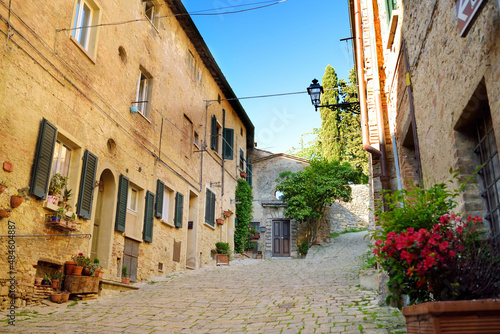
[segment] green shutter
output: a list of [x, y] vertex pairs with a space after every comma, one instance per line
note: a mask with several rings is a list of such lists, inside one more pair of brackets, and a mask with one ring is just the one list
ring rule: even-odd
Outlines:
[[77, 204], [77, 212], [79, 216], [85, 219], [91, 219], [92, 207], [95, 184], [98, 158], [93, 154], [87, 150], [85, 150], [83, 161], [82, 172], [81, 176], [79, 194], [79, 198]]
[[155, 217], [160, 218], [162, 218], [163, 206], [164, 187], [164, 183], [160, 180], [158, 178], [157, 182], [156, 195], [155, 215]]
[[177, 192], [175, 200], [175, 217], [174, 221], [175, 227], [181, 228], [182, 227], [183, 215], [183, 206], [184, 196], [181, 194]]
[[153, 236], [154, 213], [154, 205], [155, 197], [153, 193], [149, 191], [147, 191], [146, 195], [145, 212], [144, 216], [143, 239], [146, 242], [152, 242]]
[[57, 128], [45, 119], [42, 119], [40, 127], [35, 155], [32, 169], [32, 173], [30, 185], [30, 193], [41, 199], [45, 199], [47, 194], [47, 189], [50, 182], [50, 173], [53, 157], [54, 149], [57, 133]]
[[387, 21], [389, 25], [391, 19], [392, 13], [393, 10], [397, 9], [397, 1], [395, 0], [386, 0], [386, 5]]
[[127, 207], [129, 180], [126, 176], [120, 174], [119, 184], [118, 195], [116, 215], [115, 226], [115, 230], [122, 232], [125, 232], [125, 227]]
[[224, 141], [223, 146], [223, 157], [224, 159], [233, 160], [233, 155], [234, 135], [234, 130], [229, 128], [224, 128], [223, 131], [223, 137]]
[[211, 221], [211, 225], [214, 226], [215, 224], [215, 214], [216, 198], [215, 193], [212, 193], [211, 191], [211, 211], [210, 215]]
[[212, 115], [211, 124], [211, 135], [210, 146], [212, 150], [216, 150], [217, 146], [217, 120], [215, 115]]
[[210, 218], [211, 210], [210, 211], [211, 203], [211, 194], [210, 190], [207, 189], [206, 192], [205, 212], [205, 221], [207, 224], [211, 224]]

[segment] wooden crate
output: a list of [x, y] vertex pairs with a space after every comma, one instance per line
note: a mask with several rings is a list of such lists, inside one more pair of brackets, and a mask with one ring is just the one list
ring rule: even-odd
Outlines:
[[99, 289], [99, 277], [88, 276], [72, 275], [68, 275], [65, 279], [64, 290], [70, 292], [71, 294], [92, 293], [98, 293]]

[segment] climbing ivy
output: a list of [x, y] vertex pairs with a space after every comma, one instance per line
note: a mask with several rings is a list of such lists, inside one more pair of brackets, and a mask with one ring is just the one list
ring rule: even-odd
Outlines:
[[235, 197], [237, 202], [236, 207], [236, 218], [238, 223], [236, 227], [234, 237], [235, 253], [239, 253], [243, 252], [246, 248], [248, 242], [249, 226], [250, 221], [252, 220], [253, 202], [252, 188], [245, 179], [239, 179], [236, 189]]

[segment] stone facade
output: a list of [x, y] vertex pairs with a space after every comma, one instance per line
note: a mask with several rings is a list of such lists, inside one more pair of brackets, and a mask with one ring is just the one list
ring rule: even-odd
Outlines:
[[330, 223], [330, 228], [332, 232], [338, 232], [355, 229], [367, 228], [369, 224], [369, 212], [370, 194], [368, 185], [351, 185], [352, 193], [350, 202], [345, 202], [341, 200], [338, 200], [329, 207], [327, 209], [326, 218]]
[[[362, 40], [362, 48], [356, 47], [356, 59], [362, 63], [362, 68], [358, 68], [358, 80], [365, 75], [367, 98], [360, 103], [367, 105], [367, 111], [370, 140], [367, 144], [380, 148], [379, 128], [384, 127], [386, 154], [380, 158], [371, 156], [373, 197], [379, 200], [382, 183], [378, 178], [380, 159], [385, 159], [389, 168], [390, 190], [409, 188], [413, 184], [428, 188], [437, 183], [446, 182], [452, 177], [448, 170], [461, 168], [463, 176], [470, 176], [478, 165], [490, 161], [477, 178], [478, 183], [467, 187], [459, 199], [457, 211], [466, 214], [478, 214], [486, 218], [486, 225], [494, 236], [500, 236], [500, 221], [498, 217], [498, 190], [491, 190], [487, 195], [485, 182], [492, 184], [498, 179], [500, 172], [496, 149], [500, 144], [499, 128], [500, 120], [500, 37], [498, 33], [500, 25], [499, 3], [495, 1], [453, 1], [437, 0], [425, 7], [413, 1], [397, 0], [393, 9], [383, 0], [356, 0], [350, 3], [351, 22], [355, 35]], [[459, 27], [464, 15], [458, 11], [457, 3], [469, 6], [480, 6], [466, 31], [462, 35]], [[482, 136], [489, 147], [481, 147], [483, 157], [479, 156], [478, 139]], [[489, 129], [488, 136], [480, 133], [485, 125]], [[377, 105], [376, 96], [380, 88], [381, 104]], [[489, 205], [483, 198], [489, 197], [493, 200]], [[361, 14], [359, 26], [356, 18], [357, 12]], [[377, 109], [382, 111], [382, 117], [377, 118]]]
[[[58, 1], [28, 3], [12, 2], [10, 9], [5, 3], [0, 8], [2, 36], [12, 35], [0, 50], [0, 102], [0, 161], [12, 164], [0, 171], [0, 180], [9, 186], [0, 196], [0, 208], [9, 208], [10, 196], [32, 183], [29, 199], [13, 211], [10, 218], [1, 219], [0, 244], [7, 245], [8, 221], [15, 225], [16, 261], [16, 303], [20, 305], [33, 299], [33, 279], [47, 271], [60, 270], [65, 262], [78, 253], [98, 258], [105, 271], [105, 279], [119, 281], [123, 262], [136, 263], [136, 280], [141, 281], [158, 274], [215, 264], [213, 254], [216, 242], [223, 240], [233, 245], [234, 216], [226, 218], [224, 225], [208, 224], [207, 212], [220, 219], [224, 210], [235, 210], [234, 194], [240, 168], [239, 149], [246, 154], [253, 146], [253, 125], [235, 96], [181, 2], [177, 0], [153, 1], [155, 6], [147, 12], [142, 1], [84, 1], [91, 9], [92, 24], [110, 24], [89, 29], [71, 29], [78, 25], [79, 1]], [[55, 172], [54, 158], [69, 175], [68, 187], [73, 195], [69, 202], [72, 211], [77, 213], [78, 232], [59, 231], [46, 224], [46, 215], [52, 215], [57, 207], [46, 202], [47, 180], [40, 185], [32, 180], [43, 180], [40, 161], [45, 161], [48, 178]], [[7, 303], [8, 256], [5, 246], [0, 256], [0, 303], [3, 308]], [[216, 195], [212, 210], [206, 210], [207, 190]], [[134, 23], [117, 24], [132, 18], [141, 19]], [[223, 150], [223, 133], [230, 147]], [[163, 195], [163, 202], [155, 203], [158, 194]], [[68, 152], [72, 155], [64, 160], [62, 154]], [[55, 141], [46, 141], [51, 132]]]

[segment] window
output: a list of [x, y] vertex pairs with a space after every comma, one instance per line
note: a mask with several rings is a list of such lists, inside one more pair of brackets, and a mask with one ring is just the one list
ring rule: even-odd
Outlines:
[[148, 18], [149, 22], [153, 25], [156, 30], [158, 30], [158, 25], [159, 21], [158, 16], [159, 10], [159, 6], [156, 5], [154, 1], [148, 0], [147, 1], [143, 1], [144, 11], [145, 16]]
[[195, 130], [194, 135], [194, 145], [199, 148], [200, 147], [199, 142], [199, 136], [197, 132]]
[[385, 0], [386, 1], [386, 5], [387, 19], [389, 25], [391, 19], [392, 11], [397, 9], [397, 0]]
[[152, 77], [147, 73], [141, 69], [137, 86], [136, 102], [137, 104], [139, 113], [143, 115], [146, 119], [150, 120], [150, 100], [152, 93]]
[[[76, 202], [78, 215], [85, 219], [90, 219], [92, 208], [94, 190], [95, 178], [98, 160], [96, 156], [87, 150], [85, 150], [82, 158], [81, 147], [71, 135], [56, 127], [45, 119], [41, 120], [40, 127], [30, 183], [30, 193], [36, 197], [42, 199], [47, 197], [49, 184], [52, 177], [56, 172], [68, 177], [67, 189], [72, 189], [75, 195], [78, 189], [78, 198]], [[81, 165], [81, 178], [78, 180], [76, 176]], [[70, 204], [75, 204], [74, 201]]]
[[191, 157], [192, 153], [192, 145], [191, 140], [192, 142], [193, 128], [193, 124], [189, 118], [184, 114], [183, 124], [183, 128], [181, 140], [181, 145], [179, 145], [179, 147], [183, 153], [185, 157], [189, 159]]
[[208, 189], [206, 191], [205, 213], [205, 222], [213, 227], [215, 223], [215, 211], [216, 197], [214, 193]]
[[233, 155], [234, 135], [234, 130], [229, 128], [224, 128], [223, 131], [223, 157], [224, 159], [233, 160]]
[[129, 187], [128, 198], [128, 204], [127, 209], [135, 213], [137, 212], [138, 190], [134, 188], [131, 186]]
[[220, 154], [220, 140], [222, 128], [217, 119], [215, 115], [213, 115], [211, 121], [211, 146], [210, 144], [211, 149]]
[[174, 192], [170, 187], [165, 186], [164, 182], [158, 179], [157, 181], [156, 204], [155, 216], [160, 219], [164, 222], [169, 224], [173, 224], [174, 215], [174, 206], [175, 202], [174, 197]]
[[180, 193], [176, 192], [175, 202], [175, 206], [174, 223], [175, 227], [180, 228], [182, 227], [183, 217], [183, 206], [184, 196]]
[[245, 157], [244, 152], [240, 147], [239, 153], [240, 151], [239, 158], [239, 167], [243, 172], [245, 169]]
[[276, 199], [280, 200], [281, 201], [284, 195], [283, 192], [279, 191], [275, 191], [275, 195]]
[[496, 238], [500, 237], [500, 206], [499, 202], [500, 188], [500, 167], [497, 149], [489, 107], [484, 109], [477, 119], [475, 127], [477, 138], [477, 144], [474, 149], [479, 165], [483, 165], [479, 171], [481, 196], [485, 205], [486, 211], [485, 219], [490, 225], [491, 234]]
[[77, 0], [73, 24], [72, 37], [88, 52], [91, 57], [95, 57], [97, 30], [96, 26], [99, 22], [100, 11], [99, 8], [94, 1], [84, 0]]

